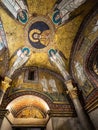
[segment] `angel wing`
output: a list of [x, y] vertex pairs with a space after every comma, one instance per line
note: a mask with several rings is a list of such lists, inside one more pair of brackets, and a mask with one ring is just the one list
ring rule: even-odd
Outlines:
[[3, 43], [3, 47], [4, 45], [7, 49], [7, 44], [5, 32], [3, 26], [3, 24], [1, 18], [0, 19], [0, 35]]

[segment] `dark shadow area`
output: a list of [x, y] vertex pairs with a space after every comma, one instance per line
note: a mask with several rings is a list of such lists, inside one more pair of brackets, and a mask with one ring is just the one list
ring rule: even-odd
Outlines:
[[45, 130], [45, 128], [41, 127], [13, 127], [13, 130]]

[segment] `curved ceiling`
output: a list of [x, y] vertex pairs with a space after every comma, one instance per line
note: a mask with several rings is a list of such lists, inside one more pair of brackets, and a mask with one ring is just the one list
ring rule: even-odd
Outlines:
[[[58, 72], [58, 69], [52, 65], [50, 64], [48, 56], [48, 51], [51, 47], [52, 48], [56, 49], [62, 52], [64, 56], [67, 60], [65, 60], [65, 64], [67, 65], [67, 69], [69, 69], [69, 64], [73, 62], [74, 62], [74, 56], [75, 52], [72, 53], [73, 50], [78, 52], [78, 50], [75, 50], [75, 47], [77, 48], [79, 44], [77, 41], [77, 46], [74, 46], [74, 44], [75, 40], [74, 40], [79, 28], [82, 22], [85, 18], [85, 17], [90, 11], [94, 6], [97, 3], [95, 2], [94, 4], [93, 0], [89, 0], [84, 4], [82, 5], [72, 13], [78, 14], [76, 13], [80, 14], [79, 15], [64, 25], [60, 27], [54, 26], [51, 19], [52, 11], [52, 9], [56, 1], [50, 0], [45, 1], [43, 0], [29, 0], [27, 1], [28, 7], [28, 12], [29, 18], [27, 24], [25, 25], [20, 24], [20, 23], [11, 17], [9, 15], [4, 8], [3, 9], [1, 5], [0, 12], [0, 14], [3, 24], [6, 35], [8, 47], [8, 51], [9, 53], [8, 58], [12, 57], [13, 55], [19, 48], [23, 47], [27, 46], [26, 47], [30, 48], [30, 57], [27, 63], [26, 62], [26, 66], [36, 66], [50, 69], [55, 71]], [[29, 36], [29, 31], [32, 31], [29, 29], [32, 29], [34, 24], [37, 21], [41, 27], [42, 24], [45, 23], [44, 27], [47, 28], [48, 28], [49, 27], [51, 31], [51, 37], [50, 41], [52, 42], [47, 43], [48, 45], [42, 49], [33, 47], [30, 43]], [[80, 81], [76, 79], [76, 80], [82, 89], [85, 89], [82, 91], [89, 89], [89, 86], [86, 81], [83, 85], [82, 86], [81, 83], [81, 78]], [[74, 68], [71, 64], [72, 76], [75, 77], [76, 71], [74, 73]], [[14, 58], [11, 58], [13, 60], [8, 60], [9, 62], [8, 66], [9, 65], [10, 67], [15, 60]], [[84, 47], [80, 54], [79, 56], [77, 52], [77, 60], [81, 59], [82, 54], [81, 54], [85, 47]], [[60, 106], [62, 111], [66, 109], [67, 112], [67, 110], [66, 104]], [[91, 92], [92, 90], [92, 85], [90, 88], [91, 91], [90, 91], [84, 95], [88, 96]], [[19, 103], [20, 104], [25, 102], [25, 97], [23, 102], [18, 101], [16, 105]], [[59, 108], [60, 104], [55, 104], [55, 108]], [[50, 104], [51, 108], [54, 108], [54, 104]], [[73, 57], [73, 61], [71, 62], [69, 62], [70, 58], [72, 60]], [[79, 68], [80, 70], [81, 66], [79, 63]], [[34, 100], [34, 102], [36, 106], [36, 100]], [[18, 99], [14, 99], [16, 100], [11, 102], [14, 102]], [[2, 73], [0, 70], [0, 74]], [[77, 74], [78, 76], [78, 72], [77, 70]], [[84, 85], [85, 88], [83, 88], [83, 86]], [[70, 107], [68, 109], [71, 110]], [[72, 46], [72, 44], [73, 45], [73, 49]], [[28, 100], [27, 97], [26, 100]], [[31, 97], [30, 100], [31, 102]], [[12, 106], [15, 107], [17, 106]], [[71, 54], [71, 58], [70, 56]]]
[[[10, 58], [12, 56], [15, 51], [21, 47], [25, 46], [29, 47], [31, 51], [31, 55], [29, 60], [26, 65], [27, 66], [35, 66], [44, 67], [53, 70], [58, 71], [57, 68], [56, 68], [50, 64], [47, 53], [50, 48], [53, 48], [61, 51], [67, 59], [66, 64], [68, 68], [68, 66], [70, 55], [71, 49], [73, 42], [74, 39], [80, 25], [83, 19], [86, 15], [91, 9], [94, 5], [94, 2], [91, 0], [88, 1], [77, 9], [74, 13], [80, 12], [78, 13], [81, 15], [79, 15], [71, 21], [63, 26], [59, 27], [54, 27], [56, 26], [52, 25], [51, 16], [51, 12], [54, 5], [56, 1], [50, 0], [45, 1], [43, 0], [37, 0], [31, 1], [33, 0], [29, 0], [27, 1], [29, 12], [29, 19], [27, 24], [25, 25], [23, 25], [18, 22], [11, 17], [6, 12], [3, 8], [0, 8], [0, 15], [3, 22], [4, 29], [5, 29], [8, 46]], [[27, 33], [28, 33], [28, 29], [26, 28], [30, 27], [32, 21], [37, 18], [38, 21], [43, 20], [39, 17], [43, 17], [48, 23], [50, 21], [49, 26], [51, 26], [53, 34], [53, 38], [50, 44], [46, 47], [42, 49], [37, 49], [31, 46], [27, 39], [28, 38]], [[13, 60], [12, 61], [11, 59], [10, 64], [12, 64]]]
[[42, 99], [36, 96], [27, 95], [23, 96], [22, 96], [15, 99], [11, 102], [9, 103], [6, 109], [7, 109], [11, 112], [12, 112], [15, 117], [17, 113], [21, 111], [21, 109], [25, 109], [24, 108], [33, 106], [38, 109], [42, 111], [42, 112], [46, 114], [46, 113], [49, 109], [49, 107], [47, 103]]

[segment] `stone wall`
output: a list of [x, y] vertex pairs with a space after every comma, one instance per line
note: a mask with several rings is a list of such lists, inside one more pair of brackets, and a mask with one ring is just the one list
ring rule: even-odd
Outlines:
[[98, 112], [98, 108], [93, 111], [91, 112], [90, 113], [89, 115], [96, 129], [97, 130], [98, 130], [98, 114], [97, 114]]
[[[65, 117], [53, 117], [51, 118], [52, 122], [52, 128], [51, 126], [49, 130], [82, 130], [81, 126], [77, 118]], [[48, 129], [49, 128], [45, 129], [48, 130]]]

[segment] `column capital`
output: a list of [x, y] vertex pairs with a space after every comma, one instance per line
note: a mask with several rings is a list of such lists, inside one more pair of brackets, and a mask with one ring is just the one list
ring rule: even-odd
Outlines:
[[4, 80], [3, 82], [2, 80], [1, 89], [4, 93], [6, 91], [9, 86], [10, 88], [10, 82], [13, 80], [8, 77], [5, 77]]
[[73, 80], [67, 80], [69, 81], [65, 81], [66, 86], [68, 90], [67, 93], [70, 95], [71, 99], [78, 98], [77, 89], [77, 88], [73, 86], [72, 81]]
[[69, 91], [73, 90], [74, 86], [73, 88], [72, 80], [68, 80], [64, 82], [68, 90]]
[[75, 87], [74, 86], [73, 90], [69, 91], [69, 94], [72, 99], [74, 99], [78, 98], [77, 88]]

